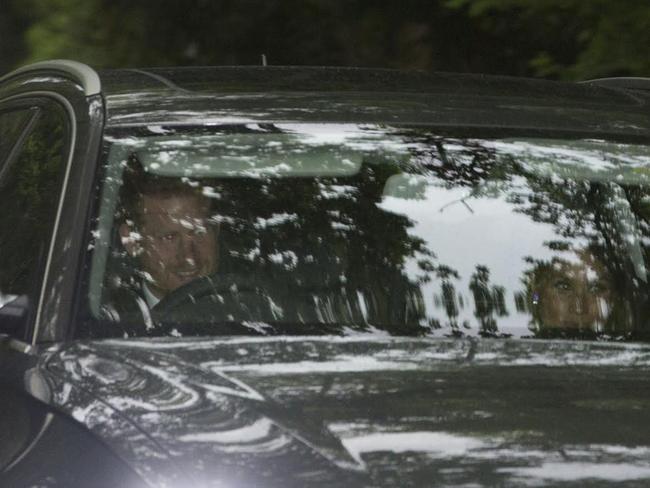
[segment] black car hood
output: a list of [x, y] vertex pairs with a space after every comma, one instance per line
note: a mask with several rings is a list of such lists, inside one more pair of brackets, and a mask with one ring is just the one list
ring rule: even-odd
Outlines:
[[650, 348], [636, 345], [546, 341], [381, 339], [364, 337], [246, 338], [85, 342], [50, 350], [40, 370], [44, 380], [38, 389], [48, 400], [96, 433], [151, 484], [170, 487], [201, 486], [345, 486], [510, 486], [555, 484], [586, 485], [636, 484], [650, 477], [650, 429], [647, 424], [650, 399]]

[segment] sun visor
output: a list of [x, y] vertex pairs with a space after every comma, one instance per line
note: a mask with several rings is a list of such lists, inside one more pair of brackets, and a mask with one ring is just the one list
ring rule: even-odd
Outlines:
[[574, 141], [543, 139], [508, 139], [489, 142], [487, 146], [497, 150], [501, 159], [506, 158], [518, 165], [527, 173], [537, 176], [550, 178], [559, 182], [565, 180], [577, 180], [637, 185], [650, 185], [650, 146], [626, 144], [597, 140], [588, 140]]
[[290, 134], [271, 134], [265, 135], [257, 134], [234, 134], [146, 137], [134, 149], [146, 171], [160, 176], [204, 178], [209, 177], [262, 177], [341, 176], [352, 175], [358, 172], [364, 156], [362, 152], [334, 144], [305, 144], [300, 138]]

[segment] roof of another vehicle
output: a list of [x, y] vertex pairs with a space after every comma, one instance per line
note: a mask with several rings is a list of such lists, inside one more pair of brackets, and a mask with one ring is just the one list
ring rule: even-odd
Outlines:
[[300, 121], [408, 124], [454, 127], [511, 128], [529, 130], [614, 134], [650, 138], [650, 92], [603, 87], [596, 85], [483, 75], [413, 72], [353, 68], [261, 67], [227, 67], [124, 69], [100, 72], [103, 93], [107, 102], [109, 125], [132, 125], [176, 123], [247, 123]]

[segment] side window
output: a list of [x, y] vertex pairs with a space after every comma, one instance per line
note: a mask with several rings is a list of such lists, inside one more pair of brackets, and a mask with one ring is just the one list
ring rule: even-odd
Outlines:
[[65, 111], [57, 105], [50, 104], [38, 109], [28, 134], [13, 151], [14, 155], [0, 169], [0, 331], [19, 337], [24, 336], [28, 325], [34, 318], [58, 205], [67, 151], [67, 132]]
[[11, 152], [15, 146], [29, 121], [35, 114], [36, 110], [16, 110], [4, 113], [0, 112], [0, 172], [2, 172], [2, 168]]

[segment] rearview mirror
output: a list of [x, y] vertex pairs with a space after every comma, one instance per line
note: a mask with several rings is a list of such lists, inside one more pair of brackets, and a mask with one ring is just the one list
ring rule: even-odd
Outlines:
[[27, 295], [4, 295], [0, 294], [0, 333], [15, 336], [20, 333], [20, 329], [24, 327], [29, 313], [29, 300]]

